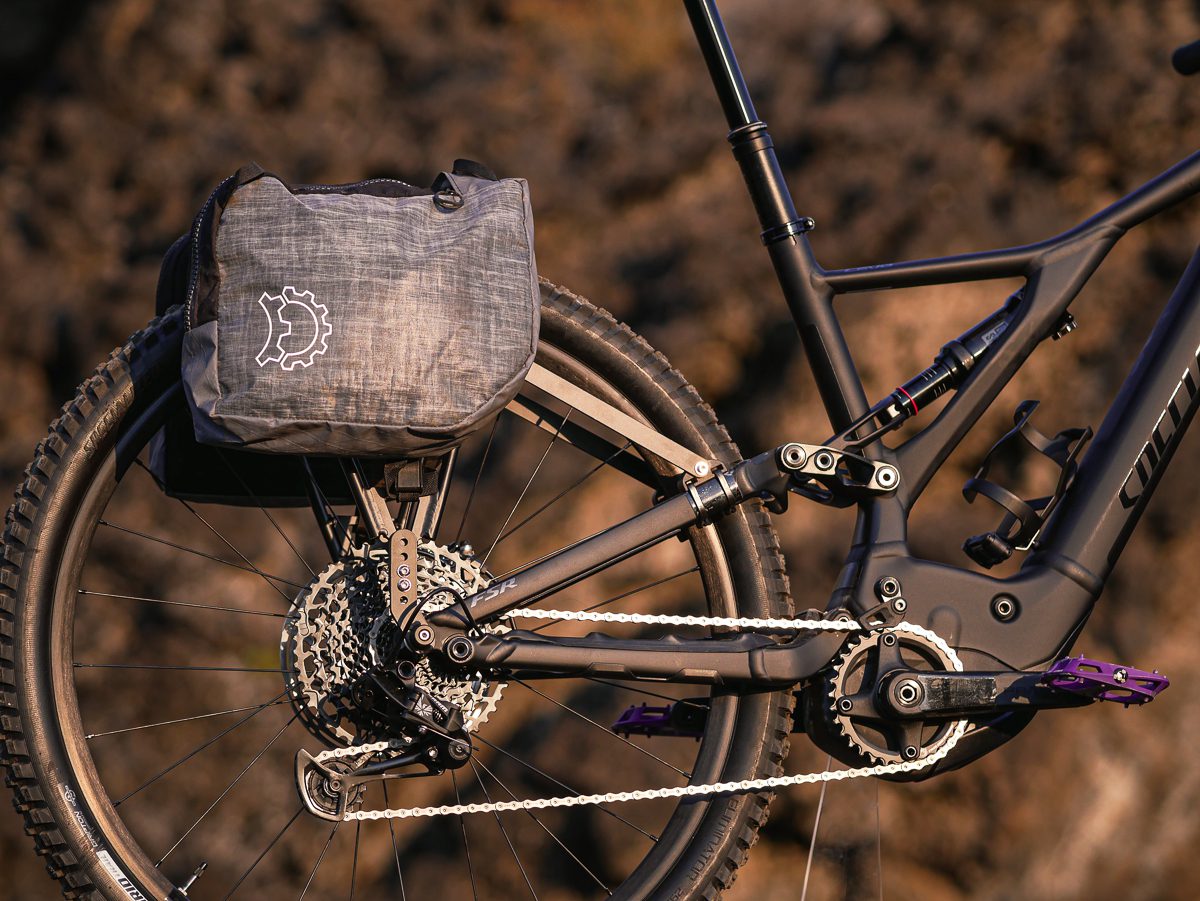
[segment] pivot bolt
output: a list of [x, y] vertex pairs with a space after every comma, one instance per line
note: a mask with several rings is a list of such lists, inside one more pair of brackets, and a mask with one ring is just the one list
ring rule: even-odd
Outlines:
[[798, 444], [791, 443], [784, 446], [781, 452], [781, 461], [785, 467], [791, 470], [798, 470], [804, 465], [807, 459], [807, 455], [802, 446]]
[[1113, 678], [1119, 684], [1123, 684], [1127, 681], [1128, 675], [1128, 671], [1123, 668], [1119, 668], [1114, 671]]
[[901, 597], [897, 597], [892, 602], [891, 606], [896, 613], [904, 613], [907, 608], [907, 601]]
[[445, 644], [445, 652], [450, 659], [457, 663], [462, 663], [470, 659], [474, 652], [474, 645], [470, 640], [462, 636], [454, 636]]
[[822, 450], [813, 456], [813, 464], [818, 470], [825, 471], [831, 470], [834, 466], [835, 462], [834, 454], [826, 450]]
[[455, 760], [460, 761], [464, 760], [469, 756], [470, 748], [465, 742], [455, 741], [448, 746], [448, 752], [450, 757]]
[[897, 470], [893, 467], [889, 465], [882, 465], [876, 470], [875, 477], [876, 481], [881, 488], [890, 489], [896, 486], [899, 480], [899, 475]]
[[913, 760], [917, 758], [919, 754], [919, 750], [916, 746], [909, 745], [904, 748], [902, 753], [905, 759], [909, 760]]
[[849, 713], [853, 708], [854, 704], [851, 698], [847, 697], [843, 697], [838, 701], [837, 705], [840, 712], [845, 713]]
[[1008, 622], [1015, 618], [1019, 611], [1019, 606], [1015, 598], [1003, 594], [994, 598], [991, 604], [991, 611], [994, 617], [1002, 622]]
[[884, 576], [877, 581], [875, 588], [877, 594], [881, 600], [890, 600], [899, 596], [901, 592], [901, 586], [899, 582], [895, 577], [889, 576]]
[[882, 635], [881, 641], [885, 646], [892, 647], [896, 645], [897, 639], [894, 633], [887, 632]]
[[428, 626], [422, 625], [413, 631], [413, 637], [416, 642], [421, 645], [430, 645], [434, 639], [434, 634], [432, 629]]

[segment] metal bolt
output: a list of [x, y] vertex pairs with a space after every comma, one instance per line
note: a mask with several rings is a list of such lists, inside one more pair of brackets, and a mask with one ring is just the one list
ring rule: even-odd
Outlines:
[[1012, 620], [1017, 615], [1019, 608], [1015, 599], [1007, 595], [1000, 595], [992, 600], [991, 609], [993, 614], [999, 621], [1006, 622]]
[[901, 594], [901, 586], [899, 582], [896, 578], [889, 576], [884, 576], [877, 581], [875, 588], [877, 594], [883, 600], [895, 598]]
[[698, 476], [704, 476], [708, 474], [710, 470], [709, 464], [704, 461], [698, 461], [694, 467], [695, 474]]
[[398, 581], [398, 586], [400, 590], [406, 592], [410, 590], [412, 586], [411, 580], [402, 578]]
[[897, 469], [889, 465], [885, 465], [878, 468], [875, 475], [876, 480], [880, 487], [887, 489], [894, 487], [899, 481]]
[[910, 679], [905, 679], [896, 686], [895, 693], [897, 700], [902, 706], [909, 707], [915, 706], [919, 701], [923, 693], [920, 685], [916, 680]]
[[469, 754], [469, 746], [463, 742], [454, 742], [448, 746], [448, 752], [451, 757], [456, 760], [465, 760]]
[[783, 465], [789, 469], [798, 469], [803, 466], [807, 459], [807, 455], [803, 448], [797, 444], [786, 444], [781, 453], [781, 458]]
[[835, 461], [833, 454], [826, 450], [822, 450], [813, 456], [813, 465], [819, 470], [826, 471], [833, 468]]
[[439, 756], [436, 748], [428, 748], [427, 754], [428, 758], [432, 760], [436, 760]]
[[455, 662], [463, 662], [470, 658], [474, 651], [473, 643], [467, 638], [460, 636], [455, 636], [448, 641], [445, 648], [447, 655]]
[[433, 631], [427, 626], [419, 626], [414, 632], [414, 639], [418, 644], [427, 645], [433, 641], [434, 635]]
[[205, 871], [208, 865], [206, 861], [203, 861], [186, 881], [178, 890], [186, 897], [188, 891]]
[[852, 710], [854, 705], [852, 699], [846, 697], [840, 698], [837, 705], [839, 710], [844, 713], [848, 713]]
[[903, 755], [906, 759], [911, 760], [915, 759], [919, 753], [919, 748], [910, 745], [905, 747], [903, 751]]
[[411, 572], [411, 568], [406, 564], [403, 564], [399, 566], [397, 571], [399, 576], [409, 576]]
[[904, 613], [907, 608], [907, 601], [903, 598], [898, 597], [893, 600], [891, 605], [894, 611], [898, 613]]
[[459, 552], [466, 557], [473, 557], [475, 552], [471, 544], [464, 542], [459, 546]]
[[1128, 673], [1126, 669], [1122, 668], [1117, 668], [1114, 673], [1114, 680], [1119, 684], [1123, 684], [1127, 681]]
[[895, 634], [889, 632], [882, 635], [882, 643], [886, 646], [891, 647], [895, 645], [897, 641]]

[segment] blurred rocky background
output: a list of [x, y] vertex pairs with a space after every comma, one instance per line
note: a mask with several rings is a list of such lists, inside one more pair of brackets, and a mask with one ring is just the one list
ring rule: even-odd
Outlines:
[[[714, 406], [745, 452], [792, 439], [820, 441], [828, 431], [723, 135], [722, 119], [679, 3], [639, 2], [303, 0], [12, 0], [0, 7], [0, 483], [13, 486], [50, 418], [97, 361], [151, 316], [159, 258], [220, 179], [251, 159], [296, 181], [341, 182], [392, 174], [422, 185], [459, 155], [532, 182], [541, 272], [615, 312], [667, 354]], [[836, 3], [728, 0], [722, 9], [762, 117], [768, 121], [800, 210], [819, 223], [810, 240], [829, 268], [1024, 243], [1064, 230], [1200, 146], [1200, 82], [1178, 78], [1167, 64], [1171, 48], [1200, 36], [1195, 3], [844, 1]], [[870, 898], [894, 898], [1193, 898], [1200, 883], [1200, 767], [1196, 767], [1200, 681], [1193, 610], [1200, 573], [1196, 439], [1189, 437], [1078, 647], [1081, 651], [1167, 672], [1174, 686], [1148, 710], [1097, 709], [1040, 716], [1016, 741], [968, 769], [919, 786], [833, 785], [813, 855], [810, 898]], [[1200, 236], [1195, 202], [1128, 235], [1075, 305], [1080, 331], [1041, 348], [947, 466], [916, 513], [914, 550], [962, 564], [961, 538], [994, 526], [998, 513], [962, 502], [958, 489], [1024, 397], [1044, 399], [1038, 420], [1045, 431], [1098, 422]], [[977, 284], [845, 298], [838, 304], [871, 395], [880, 396], [927, 364], [940, 345], [1001, 303], [1013, 284]], [[730, 897], [760, 901], [799, 897], [819, 792], [808, 787], [785, 794]], [[851, 515], [796, 505], [779, 523], [799, 606], [823, 605], [849, 537]], [[45, 899], [54, 893], [14, 816], [0, 817], [0, 898]], [[823, 767], [824, 755], [798, 747], [792, 767]]]

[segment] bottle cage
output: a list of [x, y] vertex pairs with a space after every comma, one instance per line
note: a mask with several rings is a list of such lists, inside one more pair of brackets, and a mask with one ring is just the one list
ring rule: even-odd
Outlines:
[[[1078, 457], [1093, 434], [1091, 427], [1065, 429], [1050, 439], [1032, 425], [1031, 419], [1040, 402], [1027, 399], [1017, 407], [1014, 416], [1014, 427], [992, 446], [975, 475], [964, 484], [963, 494], [969, 504], [981, 494], [1005, 509], [1006, 515], [996, 530], [973, 536], [964, 542], [963, 549], [970, 558], [983, 567], [990, 568], [1010, 558], [1014, 550], [1026, 551], [1031, 547], [1042, 527], [1064, 494], [1076, 474]], [[1027, 445], [1060, 466], [1060, 475], [1053, 493], [1049, 496], [1026, 500], [987, 478], [991, 466], [1000, 454], [1007, 453], [1014, 444], [1018, 447]]]

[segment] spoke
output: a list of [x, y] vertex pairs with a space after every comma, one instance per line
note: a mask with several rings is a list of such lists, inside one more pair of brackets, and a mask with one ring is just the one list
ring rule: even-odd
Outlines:
[[181, 498], [177, 498], [180, 504], [207, 528], [253, 572], [261, 577], [263, 581], [279, 594], [284, 601], [290, 605], [292, 599], [265, 573], [260, 569], [236, 547], [218, 530], [212, 525], [190, 504]]
[[[393, 853], [395, 859], [397, 875], [400, 889], [400, 897], [401, 901], [406, 901], [406, 896], [399, 852], [394, 829], [394, 821], [391, 817], [387, 819]], [[388, 796], [388, 790], [387, 783], [385, 780], [382, 784], [384, 796], [385, 806], [390, 809], [390, 800]]]
[[147, 540], [157, 543], [234, 568], [248, 572], [256, 573], [264, 578], [278, 582], [298, 590], [306, 587], [282, 577], [271, 575], [234, 561], [175, 543], [157, 536], [152, 535], [102, 519], [97, 524]]
[[[801, 901], [805, 901], [807, 894], [817, 839], [818, 830], [824, 803], [829, 782], [822, 782], [820, 794], [812, 832], [802, 888]], [[827, 773], [833, 759], [828, 755], [825, 769]]]
[[[582, 612], [588, 612], [613, 603], [640, 592], [699, 571], [699, 566], [695, 566], [686, 570], [657, 580], [627, 591], [587, 607]], [[561, 624], [561, 621], [552, 621], [527, 631], [537, 632], [555, 625]]]
[[536, 689], [524, 681], [518, 679], [513, 681], [558, 707], [642, 754], [673, 770], [686, 780], [691, 778], [691, 774], [662, 759], [653, 753], [628, 739], [613, 732], [607, 727]]
[[250, 875], [257, 866], [290, 828], [305, 810], [302, 805], [291, 818], [268, 844], [250, 866], [238, 879], [230, 890], [221, 901], [229, 901], [241, 885]]
[[458, 543], [461, 539], [467, 517], [471, 507], [495, 437], [500, 418], [498, 415], [494, 421], [473, 483], [460, 520], [454, 543]]
[[[580, 791], [550, 775], [533, 764], [517, 756], [477, 734], [472, 738], [481, 742], [500, 754], [510, 759], [519, 765], [528, 769], [540, 777], [569, 793], [576, 796], [581, 795]], [[595, 805], [597, 809], [622, 823], [645, 837], [652, 842], [657, 842], [659, 837], [648, 832], [602, 804]]]
[[255, 503], [276, 531], [289, 547], [311, 576], [316, 577], [316, 573], [294, 543], [278, 523], [274, 517], [250, 487], [242, 476], [228, 459], [228, 454], [224, 449], [218, 448], [218, 453], [225, 465], [235, 477], [243, 488]]
[[275, 612], [248, 610], [223, 606], [170, 600], [79, 589], [78, 593], [82, 595], [127, 600], [164, 605], [217, 611], [245, 615], [275, 618], [292, 618], [291, 615]]
[[497, 544], [503, 541], [535, 518], [551, 506], [579, 487], [596, 473], [605, 467], [614, 459], [632, 446], [632, 442], [626, 441], [625, 445], [615, 451], [612, 455], [601, 461], [578, 480], [524, 518], [510, 529], [504, 532], [497, 540]]
[[298, 901], [303, 901], [303, 900], [312, 884], [330, 846], [342, 822], [340, 821], [334, 823], [324, 846], [312, 870], [304, 887], [299, 896]]
[[297, 718], [298, 714], [294, 714], [246, 765], [209, 806], [162, 856], [155, 865], [155, 869], [160, 867], [167, 858], [200, 824], [207, 816], [228, 794], [275, 743]]
[[[498, 811], [493, 810], [493, 814], [503, 838], [509, 849], [525, 882], [534, 900], [538, 901], [538, 896], [521, 861], [506, 829], [503, 824]], [[472, 760], [471, 764], [478, 784], [488, 805], [492, 803], [492, 799], [481, 777], [478, 769]]]
[[248, 722], [286, 694], [286, 689], [269, 702], [257, 708], [239, 720], [162, 770], [138, 787], [113, 802], [114, 808], [119, 806], [175, 769], [188, 761], [226, 735]]
[[877, 864], [879, 895], [880, 901], [883, 901], [884, 893], [884, 883], [882, 857], [882, 846], [880, 822], [879, 797], [879, 789], [878, 780], [873, 780], [875, 783], [875, 814], [876, 836]]
[[[478, 894], [475, 873], [471, 857], [465, 819], [462, 814], [458, 814], [462, 834], [470, 881], [472, 888], [472, 896], [474, 901], [478, 901]], [[457, 804], [461, 806], [462, 801], [457, 782], [455, 771], [451, 769], [450, 774]]]
[[253, 668], [229, 666], [197, 666], [111, 663], [82, 663], [76, 662], [71, 665], [76, 668], [101, 669], [151, 670], [182, 671], [240, 672], [245, 673], [269, 673], [287, 675], [294, 675], [294, 671], [272, 668]]
[[355, 828], [354, 845], [350, 885], [349, 897], [348, 901], [354, 901], [359, 853], [361, 826], [362, 821], [357, 819]]
[[536, 478], [554, 446], [558, 442], [562, 428], [567, 422], [574, 409], [569, 409], [557, 427], [551, 439], [508, 515], [493, 541], [491, 546], [483, 558], [481, 565], [485, 566], [520, 505]]
[[[561, 841], [555, 833], [551, 830], [531, 810], [527, 809], [525, 811], [532, 820], [606, 893], [611, 894], [611, 890], [589, 869], [585, 863]], [[521, 801], [496, 774], [481, 761], [473, 761], [472, 766], [478, 765], [504, 790], [513, 801]]]
[[263, 708], [287, 703], [287, 700], [275, 700], [263, 704], [253, 705], [169, 720], [85, 735], [85, 739], [89, 740], [102, 737], [176, 724]]

